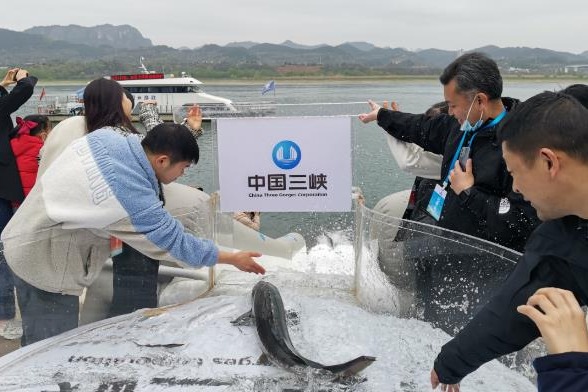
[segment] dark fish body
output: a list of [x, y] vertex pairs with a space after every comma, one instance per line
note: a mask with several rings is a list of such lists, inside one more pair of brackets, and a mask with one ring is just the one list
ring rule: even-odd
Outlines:
[[361, 356], [345, 363], [334, 365], [325, 365], [308, 359], [301, 355], [293, 346], [287, 328], [286, 313], [279, 290], [272, 283], [261, 281], [254, 286], [252, 294], [252, 311], [243, 315], [232, 323], [243, 324], [247, 319], [254, 321], [265, 355], [275, 364], [295, 371], [298, 368], [311, 368], [325, 370], [335, 375], [348, 376], [354, 375], [369, 366], [375, 361], [375, 357]]

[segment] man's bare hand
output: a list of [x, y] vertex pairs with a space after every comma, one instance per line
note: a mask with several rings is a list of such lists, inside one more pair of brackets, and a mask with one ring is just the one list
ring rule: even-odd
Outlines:
[[14, 78], [17, 81], [22, 80], [20, 79], [24, 78], [28, 76], [28, 71], [24, 69], [20, 68], [22, 69], [18, 69]]
[[240, 270], [246, 272], [250, 272], [258, 274], [265, 274], [265, 269], [254, 260], [253, 257], [259, 257], [263, 255], [258, 252], [242, 251], [234, 253], [219, 251], [218, 259], [218, 263], [225, 264], [229, 264], [234, 266]]
[[197, 105], [193, 105], [189, 110], [187, 114], [187, 122], [190, 127], [191, 128], [195, 130], [203, 128], [202, 127], [202, 113], [201, 108]]
[[433, 369], [432, 368], [430, 377], [432, 389], [436, 389], [439, 385], [441, 387], [441, 391], [446, 392], [459, 392], [460, 388], [459, 384], [444, 384], [440, 383], [438, 376], [435, 370]]
[[371, 111], [368, 113], [363, 113], [358, 116], [359, 120], [363, 122], [364, 123], [368, 123], [372, 121], [377, 120], [377, 116], [378, 112], [381, 108], [381, 106], [370, 100], [368, 100], [368, 104], [370, 107]]
[[457, 160], [455, 164], [454, 169], [450, 171], [449, 179], [451, 188], [458, 196], [463, 190], [471, 188], [474, 184], [474, 178], [472, 166], [472, 160], [469, 158], [466, 162], [466, 167], [464, 171]]
[[13, 68], [8, 70], [8, 71], [1, 82], [0, 83], [1, 86], [6, 87], [16, 82], [15, 78], [19, 70], [19, 68]]
[[542, 336], [550, 354], [557, 354], [567, 352], [588, 352], [588, 330], [584, 313], [581, 308], [573, 293], [567, 290], [551, 287], [538, 289], [528, 300], [527, 304], [518, 306], [516, 311], [529, 317], [537, 326]]

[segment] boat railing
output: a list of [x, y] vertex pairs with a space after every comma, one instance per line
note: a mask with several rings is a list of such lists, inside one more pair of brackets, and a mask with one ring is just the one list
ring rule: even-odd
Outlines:
[[[276, 113], [276, 106], [275, 102], [233, 102], [230, 106], [223, 103], [203, 103], [199, 104], [204, 118], [238, 117], [256, 117], [272, 115]], [[159, 110], [160, 113], [172, 112], [176, 122], [187, 116], [188, 111], [192, 105], [190, 104], [186, 104], [179, 107], [172, 107], [160, 105]]]
[[38, 94], [34, 94], [18, 111], [25, 116], [31, 114], [39, 114], [51, 116], [54, 115], [76, 115], [79, 108], [83, 108], [83, 103], [74, 95], [63, 96], [61, 95], [45, 95], [42, 97]]
[[239, 113], [240, 111], [243, 116], [251, 117], [272, 115], [276, 113], [276, 102], [272, 101], [261, 101], [259, 102], [238, 102], [232, 103]]
[[[42, 98], [39, 94], [35, 94], [20, 108], [19, 112], [26, 116], [30, 114], [40, 114], [59, 117], [77, 115], [81, 114], [83, 107], [83, 103], [76, 95], [44, 95]], [[276, 113], [277, 104], [272, 101], [261, 101], [259, 102], [251, 101], [249, 102], [233, 102], [231, 106], [221, 102], [205, 103], [200, 103], [204, 118], [239, 117], [255, 117], [270, 116]], [[172, 114], [175, 121], [180, 122], [186, 116], [191, 104], [187, 104], [180, 106], [175, 105], [159, 104], [158, 109], [159, 113], [168, 115]], [[136, 106], [133, 114], [138, 114], [138, 107]]]

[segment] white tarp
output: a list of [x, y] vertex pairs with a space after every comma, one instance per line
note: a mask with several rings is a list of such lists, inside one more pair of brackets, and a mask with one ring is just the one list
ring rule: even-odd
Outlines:
[[[423, 321], [401, 318], [380, 311], [392, 312], [402, 302], [403, 292], [388, 281], [388, 276], [377, 269], [379, 258], [391, 254], [377, 240], [384, 224], [383, 217], [363, 212], [373, 225], [362, 223], [360, 257], [356, 260], [353, 243], [340, 233], [331, 233], [307, 252], [298, 252], [292, 260], [263, 255], [259, 260], [268, 272], [264, 279], [274, 284], [280, 290], [288, 316], [288, 331], [293, 345], [303, 357], [328, 365], [342, 363], [362, 355], [375, 356], [377, 361], [359, 374], [364, 379], [350, 385], [343, 385], [330, 379], [319, 378], [313, 373], [295, 375], [279, 367], [260, 361], [262, 349], [254, 326], [234, 326], [230, 322], [250, 309], [251, 290], [260, 277], [240, 272], [229, 266], [217, 266], [217, 284], [208, 296], [182, 305], [142, 311], [86, 325], [66, 333], [26, 347], [0, 358], [0, 391], [80, 391], [113, 392], [190, 390], [209, 391], [392, 391], [413, 392], [430, 390], [429, 377], [434, 358], [451, 336]], [[531, 392], [537, 389], [526, 377], [496, 361], [492, 361], [466, 377], [462, 384], [462, 391], [490, 392], [499, 391]], [[380, 226], [373, 224], [378, 217]]]
[[[352, 295], [333, 295], [336, 289], [328, 289], [329, 284], [335, 288], [345, 286], [343, 276], [291, 273], [284, 272], [266, 278], [280, 288], [286, 311], [296, 316], [289, 318], [288, 328], [294, 346], [305, 357], [326, 364], [341, 363], [361, 355], [377, 356], [376, 362], [361, 373], [365, 380], [351, 387], [317, 379], [310, 373], [301, 378], [278, 367], [259, 362], [262, 350], [254, 327], [236, 327], [229, 322], [250, 309], [250, 287], [256, 282], [251, 275], [245, 282], [242, 274], [235, 272], [225, 281], [239, 283], [217, 287], [224, 295], [201, 299], [184, 305], [150, 311], [142, 311], [89, 325], [27, 347], [0, 359], [0, 391], [174, 391], [186, 389], [204, 391], [280, 391], [284, 390], [349, 391], [430, 391], [428, 383], [432, 363], [442, 344], [450, 337], [424, 322], [401, 319], [388, 315], [370, 313], [355, 304]], [[535, 387], [523, 376], [494, 361], [467, 377], [462, 384], [463, 391], [534, 391]]]

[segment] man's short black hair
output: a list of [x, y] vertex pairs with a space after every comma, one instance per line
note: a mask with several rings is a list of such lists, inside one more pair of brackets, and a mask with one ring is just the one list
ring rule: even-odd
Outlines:
[[163, 123], [154, 127], [141, 142], [143, 148], [153, 154], [164, 154], [169, 156], [172, 164], [179, 162], [191, 162], [195, 164], [199, 161], [199, 148], [196, 140], [188, 128], [182, 125], [171, 123]]
[[444, 86], [448, 84], [455, 78], [457, 92], [461, 94], [474, 94], [478, 92], [485, 93], [491, 100], [501, 98], [503, 86], [502, 79], [497, 65], [492, 59], [481, 53], [477, 52], [473, 52], [462, 55], [446, 67], [439, 79]]
[[502, 122], [498, 131], [499, 142], [505, 142], [508, 149], [520, 155], [529, 164], [534, 162], [538, 150], [542, 148], [548, 148], [561, 151], [583, 162], [588, 163], [588, 110], [575, 98], [568, 94], [549, 92], [543, 92], [516, 106]]
[[566, 94], [567, 94], [572, 96], [578, 100], [584, 107], [588, 108], [588, 86], [584, 84], [574, 84], [567, 87], [560, 92]]

